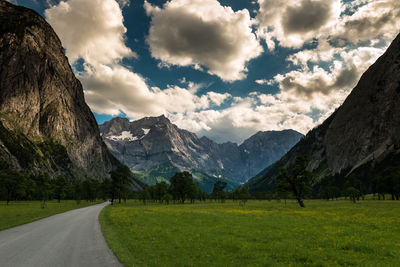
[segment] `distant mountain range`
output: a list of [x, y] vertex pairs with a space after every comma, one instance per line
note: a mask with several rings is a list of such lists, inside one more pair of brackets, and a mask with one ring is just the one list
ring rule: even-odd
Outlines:
[[357, 179], [363, 183], [365, 188], [372, 188], [373, 181], [383, 169], [393, 167], [397, 169], [400, 163], [400, 35], [395, 39], [387, 50], [362, 76], [359, 82], [345, 101], [324, 123], [311, 131], [285, 155], [277, 162], [267, 168], [250, 180], [247, 184], [252, 192], [274, 190], [275, 186], [275, 181], [279, 168], [292, 166], [297, 155], [307, 155], [311, 160], [309, 167], [319, 175], [319, 180], [330, 177], [334, 180], [330, 181], [335, 185], [345, 182], [351, 176], [353, 180]]
[[133, 170], [146, 174], [147, 181], [153, 183], [158, 180], [154, 178], [169, 178], [175, 170], [188, 170], [195, 173], [202, 173], [202, 176], [222, 178], [241, 184], [278, 159], [292, 147], [304, 135], [292, 130], [258, 132], [240, 145], [230, 142], [219, 144], [205, 137], [198, 138], [195, 134], [179, 128], [173, 124], [164, 116], [158, 117], [148, 117], [132, 122], [125, 118], [115, 118], [99, 126], [102, 137], [110, 151], [122, 162]]
[[1, 64], [0, 73], [0, 158], [1, 168], [9, 168], [18, 170], [28, 174], [48, 173], [53, 177], [60, 174], [66, 174], [72, 177], [79, 178], [92, 177], [100, 180], [109, 176], [109, 172], [120, 163], [109, 151], [101, 139], [97, 123], [91, 111], [85, 102], [81, 83], [75, 77], [65, 55], [64, 50], [58, 37], [51, 27], [42, 17], [32, 10], [22, 7], [13, 5], [5, 1], [0, 1], [0, 60]]

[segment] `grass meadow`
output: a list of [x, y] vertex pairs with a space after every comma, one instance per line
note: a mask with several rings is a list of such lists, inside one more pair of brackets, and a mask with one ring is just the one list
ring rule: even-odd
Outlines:
[[213, 202], [180, 205], [144, 204], [140, 202], [131, 201], [124, 205], [108, 206], [99, 214], [103, 232], [111, 249], [125, 266], [290, 266], [400, 266], [400, 201], [379, 201], [369, 200], [352, 203], [348, 200], [334, 201], [313, 200], [305, 202], [307, 208], [301, 209], [294, 201], [288, 201], [286, 207], [284, 202], [254, 200], [241, 207], [238, 202], [217, 203]]
[[56, 201], [48, 201], [45, 208], [41, 208], [41, 201], [26, 201], [10, 202], [8, 206], [7, 206], [5, 201], [0, 201], [0, 230], [12, 227], [30, 222], [46, 217], [59, 213], [74, 209], [85, 207], [90, 205], [97, 204], [104, 201], [96, 202], [91, 202], [81, 201], [79, 205], [73, 200], [63, 200], [59, 203]]

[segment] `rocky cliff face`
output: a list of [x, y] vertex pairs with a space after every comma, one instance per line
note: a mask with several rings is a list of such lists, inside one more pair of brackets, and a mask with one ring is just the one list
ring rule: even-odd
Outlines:
[[275, 164], [266, 169], [247, 183], [253, 191], [258, 191], [273, 188], [274, 180], [278, 172], [278, 167], [289, 167], [298, 155], [308, 155], [311, 159], [309, 168], [316, 170], [321, 177], [341, 173], [346, 176], [367, 164], [372, 167], [388, 158], [398, 157], [400, 150], [400, 34], [392, 43], [388, 49], [362, 76], [359, 82], [340, 108], [321, 125], [317, 128], [311, 131], [282, 158]]
[[97, 124], [93, 115], [85, 102], [81, 83], [75, 78], [64, 52], [60, 40], [47, 22], [35, 12], [27, 8], [15, 6], [5, 1], [0, 1], [0, 103], [0, 158], [14, 168], [32, 172], [48, 171], [52, 174], [60, 172], [70, 172], [70, 174], [97, 177], [105, 177], [117, 161], [109, 153], [100, 136]]
[[256, 174], [279, 159], [283, 155], [293, 147], [293, 146], [304, 136], [293, 130], [285, 130], [281, 131], [271, 131], [259, 132], [247, 139], [238, 147], [241, 152], [241, 156], [244, 166], [241, 170], [247, 178], [251, 178]]
[[103, 139], [112, 153], [120, 160], [134, 170], [144, 171], [159, 167], [172, 165], [182, 170], [198, 170], [210, 175], [227, 178], [242, 183], [276, 160], [292, 147], [301, 137], [300, 133], [290, 130], [279, 132], [259, 132], [239, 146], [235, 143], [218, 144], [206, 137], [199, 138], [193, 133], [180, 129], [169, 121], [165, 116], [149, 117], [132, 122], [122, 118], [115, 118], [99, 126]]

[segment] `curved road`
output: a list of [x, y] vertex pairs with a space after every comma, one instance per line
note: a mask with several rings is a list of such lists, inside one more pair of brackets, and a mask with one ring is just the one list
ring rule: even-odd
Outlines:
[[98, 220], [98, 216], [101, 210], [107, 203], [96, 205], [70, 211], [42, 219], [31, 223], [0, 231], [0, 266], [4, 267], [33, 266], [44, 267], [49, 266], [53, 267], [62, 266], [83, 266], [87, 267], [96, 266], [122, 266], [110, 250], [107, 245], [102, 234]]

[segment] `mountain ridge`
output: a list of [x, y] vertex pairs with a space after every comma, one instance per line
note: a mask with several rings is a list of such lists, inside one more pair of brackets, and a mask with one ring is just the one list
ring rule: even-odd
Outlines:
[[[398, 35], [386, 51], [361, 77], [358, 83], [340, 107], [326, 120], [319, 126], [310, 131], [306, 136], [278, 161], [249, 180], [247, 184], [252, 191], [270, 190], [274, 189], [274, 181], [280, 167], [287, 168], [291, 166], [298, 155], [307, 155], [311, 159], [309, 168], [317, 172], [322, 177], [339, 175], [344, 179], [351, 174], [362, 169], [364, 174], [366, 169], [373, 170], [375, 165], [381, 165], [386, 158], [398, 157], [400, 150], [400, 108], [398, 104], [400, 100], [400, 35]], [[361, 180], [368, 180], [360, 176]]]
[[[133, 170], [148, 170], [161, 165], [169, 164], [184, 170], [198, 170], [212, 176], [225, 178], [238, 182], [243, 182], [255, 172], [271, 163], [279, 157], [275, 154], [281, 155], [300, 139], [301, 134], [293, 130], [259, 132], [239, 145], [232, 142], [227, 142], [219, 144], [204, 136], [199, 139], [196, 134], [180, 128], [170, 122], [166, 116], [162, 115], [158, 117], [147, 117], [131, 122], [125, 118], [115, 118], [99, 126], [103, 140], [114, 155]], [[275, 135], [285, 135], [278, 143]], [[268, 138], [275, 141], [265, 144]], [[266, 152], [270, 152], [267, 156], [259, 155]], [[243, 159], [247, 162], [246, 166], [242, 164]], [[256, 164], [248, 163], [257, 160]], [[265, 147], [272, 146], [269, 150]]]

